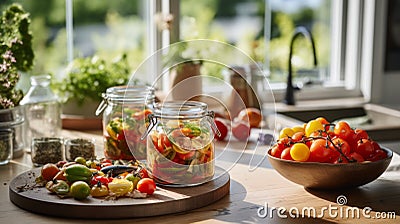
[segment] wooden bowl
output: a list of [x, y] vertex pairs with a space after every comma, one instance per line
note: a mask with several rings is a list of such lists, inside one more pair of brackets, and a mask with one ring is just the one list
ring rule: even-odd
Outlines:
[[385, 159], [373, 162], [354, 163], [342, 164], [336, 164], [313, 162], [304, 162], [290, 161], [274, 157], [270, 154], [272, 149], [268, 149], [268, 159], [273, 168], [285, 178], [291, 181], [307, 188], [324, 189], [336, 189], [357, 187], [371, 182], [379, 177], [387, 168], [393, 156], [393, 152], [385, 147], [380, 147], [389, 155]]

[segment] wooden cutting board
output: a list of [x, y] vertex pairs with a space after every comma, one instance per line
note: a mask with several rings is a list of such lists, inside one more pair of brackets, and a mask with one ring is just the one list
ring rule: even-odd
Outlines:
[[[122, 218], [147, 217], [187, 211], [208, 205], [220, 199], [229, 193], [230, 183], [230, 178], [229, 173], [218, 167], [216, 167], [215, 179], [201, 185], [190, 187], [175, 188], [158, 186], [154, 194], [144, 199], [123, 198], [123, 197], [113, 200], [97, 199], [89, 196], [87, 199], [80, 201], [70, 198], [66, 198], [62, 199], [55, 195], [50, 193], [43, 187], [37, 187], [29, 188], [35, 184], [35, 177], [40, 176], [40, 168], [27, 171], [14, 178], [10, 183], [9, 188], [9, 195], [11, 202], [23, 209], [36, 213], [54, 216], [69, 218], [109, 219]], [[28, 190], [21, 191], [17, 188], [24, 185], [27, 185]]]

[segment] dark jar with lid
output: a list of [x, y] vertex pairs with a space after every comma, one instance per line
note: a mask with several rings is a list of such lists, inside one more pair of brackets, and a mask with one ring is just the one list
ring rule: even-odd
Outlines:
[[141, 140], [141, 136], [146, 132], [146, 128], [148, 124], [148, 115], [152, 113], [152, 110], [155, 99], [153, 88], [148, 86], [117, 86], [106, 89], [106, 93], [103, 93], [103, 100], [97, 109], [96, 116], [103, 112], [103, 129], [104, 151], [104, 156], [109, 159], [116, 160], [145, 160], [146, 156], [146, 140]]

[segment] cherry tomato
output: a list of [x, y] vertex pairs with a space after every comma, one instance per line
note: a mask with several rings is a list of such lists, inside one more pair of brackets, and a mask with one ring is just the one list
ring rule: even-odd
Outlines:
[[376, 142], [371, 140], [371, 142], [375, 150], [381, 150], [381, 149], [380, 145]]
[[369, 139], [369, 137], [366, 131], [362, 129], [356, 128], [354, 131], [354, 132], [356, 136], [356, 140], [357, 142], [361, 139]]
[[278, 143], [277, 144], [282, 150], [286, 148], [288, 145], [290, 141], [288, 137], [284, 137], [286, 138], [279, 139]]
[[108, 186], [108, 183], [112, 181], [113, 178], [112, 177], [100, 176], [94, 176], [91, 180], [91, 182], [90, 182], [92, 186], [96, 185], [99, 182], [104, 185], [107, 186]]
[[44, 180], [49, 181], [53, 179], [57, 174], [60, 170], [59, 169], [55, 164], [51, 163], [48, 163], [44, 165], [41, 170], [41, 175]]
[[232, 127], [232, 133], [234, 137], [240, 141], [247, 141], [250, 136], [251, 130], [250, 126], [248, 123], [241, 121], [239, 122], [235, 122]]
[[345, 164], [350, 162], [345, 158], [343, 156], [339, 155], [336, 159], [331, 162], [334, 164]]
[[310, 155], [310, 150], [309, 148], [306, 144], [302, 143], [296, 143], [291, 147], [290, 152], [290, 154], [292, 158], [296, 161], [298, 161], [303, 162], [308, 160]]
[[374, 147], [371, 141], [367, 139], [361, 139], [358, 143], [358, 145], [356, 149], [355, 148], [355, 152], [359, 154], [366, 160], [371, 157], [375, 150], [374, 151]]
[[306, 137], [304, 132], [300, 132], [302, 131], [298, 132], [297, 132], [291, 137], [294, 142], [298, 142], [302, 141], [304, 137]]
[[196, 151], [192, 150], [194, 151], [187, 152], [189, 153], [184, 153], [184, 154], [182, 153], [178, 153], [177, 151], [176, 155], [182, 160], [188, 160], [192, 159], [192, 158], [195, 154]]
[[305, 129], [306, 136], [310, 136], [313, 133], [317, 131], [323, 131], [324, 129], [324, 128], [320, 121], [316, 120], [312, 120], [308, 122]]
[[283, 128], [280, 132], [279, 137], [280, 139], [286, 137], [291, 137], [296, 133], [293, 131], [294, 130], [288, 127]]
[[137, 184], [137, 190], [141, 192], [141, 193], [145, 193], [149, 195], [152, 195], [154, 192], [156, 188], [156, 185], [153, 179], [147, 178], [142, 178]]
[[317, 139], [312, 142], [310, 149], [310, 156], [309, 161], [316, 162], [326, 162], [330, 159], [331, 151], [329, 144], [328, 145], [327, 140], [323, 139]]
[[278, 146], [279, 145], [274, 145], [271, 150], [271, 155], [277, 158], [281, 158], [281, 154], [283, 150], [284, 149]]
[[321, 131], [316, 131], [312, 133], [307, 137], [316, 138], [326, 137], [329, 135], [325, 132]]
[[381, 160], [387, 158], [387, 156], [386, 152], [380, 149], [376, 150], [375, 150], [374, 154], [367, 160], [372, 161], [376, 161]]
[[226, 137], [227, 136], [229, 131], [228, 130], [228, 126], [223, 118], [215, 118], [214, 121], [221, 135], [219, 137], [215, 132], [214, 138], [220, 141], [223, 141]]
[[323, 117], [319, 117], [314, 120], [316, 120], [320, 122], [324, 127], [327, 132], [330, 128], [329, 124], [331, 124], [326, 120], [327, 119]]
[[364, 162], [365, 160], [362, 155], [361, 155], [356, 152], [354, 152], [350, 154], [349, 157], [349, 158], [357, 161], [358, 162]]
[[288, 147], [284, 149], [281, 154], [281, 159], [289, 160], [293, 160], [293, 159], [290, 154], [290, 149], [292, 148]]
[[143, 178], [149, 178], [148, 171], [144, 168], [142, 168], [139, 173], [140, 177]]
[[340, 138], [336, 138], [332, 140], [333, 144], [338, 148], [335, 148], [333, 148], [337, 151], [336, 149], [340, 149], [341, 150], [343, 154], [348, 155], [352, 152], [350, 151], [352, 151], [350, 146], [347, 141], [344, 140]]
[[334, 130], [334, 134], [340, 138], [341, 138], [345, 140], [351, 139], [350, 138], [353, 133], [354, 135], [354, 131], [353, 131], [348, 123], [344, 121], [340, 121], [335, 125]]
[[303, 126], [295, 126], [291, 128], [294, 132], [294, 133], [301, 132], [305, 133], [305, 130]]

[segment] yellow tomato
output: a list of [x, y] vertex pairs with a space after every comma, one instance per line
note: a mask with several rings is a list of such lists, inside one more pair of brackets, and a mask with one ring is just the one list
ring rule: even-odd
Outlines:
[[312, 133], [314, 133], [315, 131], [319, 131], [319, 130], [323, 131], [324, 129], [324, 128], [320, 121], [316, 120], [312, 120], [308, 122], [305, 129], [305, 133], [308, 138]]
[[302, 143], [296, 143], [291, 147], [290, 152], [290, 154], [293, 159], [293, 160], [297, 161], [301, 161], [302, 162], [307, 161], [310, 155], [310, 151], [308, 146], [306, 144]]
[[303, 126], [295, 126], [291, 128], [294, 132], [294, 133], [301, 132], [305, 133], [305, 130]]
[[280, 131], [279, 139], [286, 137], [292, 137], [295, 132], [290, 128], [288, 127], [284, 128]]

